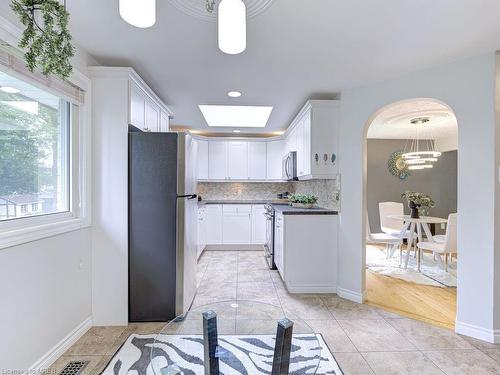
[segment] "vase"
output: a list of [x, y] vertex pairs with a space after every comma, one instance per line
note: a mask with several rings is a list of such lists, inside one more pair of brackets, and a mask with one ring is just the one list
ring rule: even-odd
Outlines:
[[416, 219], [420, 218], [419, 217], [419, 206], [413, 202], [412, 201], [408, 202], [408, 203], [410, 210], [410, 214], [411, 218]]

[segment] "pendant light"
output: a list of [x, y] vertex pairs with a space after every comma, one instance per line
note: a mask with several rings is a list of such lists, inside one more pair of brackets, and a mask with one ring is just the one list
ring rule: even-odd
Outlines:
[[435, 147], [435, 142], [431, 134], [426, 134], [425, 138], [422, 135], [423, 131], [422, 126], [427, 126], [430, 121], [429, 117], [420, 117], [410, 120], [410, 124], [415, 126], [415, 136], [411, 141], [409, 148], [405, 145], [405, 153], [401, 156], [408, 166], [408, 170], [420, 170], [433, 168], [433, 163], [437, 162], [439, 157], [441, 156], [441, 152], [437, 151]]
[[219, 49], [226, 54], [233, 54], [231, 55], [242, 53], [246, 48], [246, 6], [242, 0], [221, 0], [221, 1], [218, 7], [218, 37]]
[[140, 28], [148, 28], [152, 26], [156, 23], [156, 0], [119, 0], [119, 11], [120, 15], [125, 21], [133, 26]]

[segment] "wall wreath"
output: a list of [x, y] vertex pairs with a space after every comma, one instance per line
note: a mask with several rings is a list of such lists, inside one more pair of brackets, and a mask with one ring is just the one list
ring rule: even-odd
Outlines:
[[390, 154], [388, 162], [388, 167], [389, 171], [393, 176], [397, 177], [401, 180], [405, 180], [409, 176], [411, 175], [410, 171], [407, 164], [402, 157], [404, 152], [401, 149]]
[[22, 37], [19, 43], [19, 47], [25, 50], [25, 58], [27, 67], [33, 72], [38, 66], [44, 75], [54, 74], [64, 78], [68, 78], [72, 71], [72, 66], [70, 60], [74, 53], [74, 48], [71, 42], [72, 38], [68, 28], [69, 14], [66, 9], [65, 5], [61, 5], [57, 0], [12, 0], [11, 4], [11, 8], [25, 27]]

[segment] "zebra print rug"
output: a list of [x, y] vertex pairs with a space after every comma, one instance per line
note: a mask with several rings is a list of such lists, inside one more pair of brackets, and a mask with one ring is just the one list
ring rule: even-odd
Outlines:
[[[233, 336], [219, 335], [219, 344], [225, 354], [220, 360], [220, 372], [224, 375], [250, 375], [271, 374], [275, 338], [271, 335], [249, 335]], [[184, 375], [204, 375], [203, 358], [203, 338], [199, 335], [160, 335], [155, 346], [154, 369], [163, 368], [173, 361], [180, 367]], [[321, 335], [303, 334], [296, 334], [293, 341], [290, 368], [290, 374], [297, 375], [307, 374], [330, 375], [342, 375], [340, 368], [327, 347]], [[126, 341], [107, 366], [101, 375], [155, 375], [151, 361], [151, 349], [155, 341], [156, 335], [143, 335], [133, 334]]]

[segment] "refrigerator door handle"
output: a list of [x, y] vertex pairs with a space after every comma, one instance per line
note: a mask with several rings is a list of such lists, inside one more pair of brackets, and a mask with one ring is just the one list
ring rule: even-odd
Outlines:
[[196, 199], [198, 197], [197, 194], [189, 194], [187, 195], [177, 195], [178, 200], [179, 199], [186, 198], [189, 200]]

